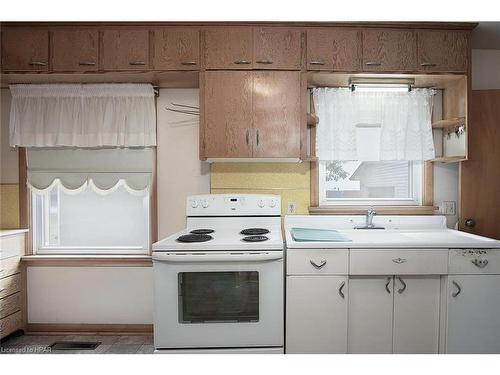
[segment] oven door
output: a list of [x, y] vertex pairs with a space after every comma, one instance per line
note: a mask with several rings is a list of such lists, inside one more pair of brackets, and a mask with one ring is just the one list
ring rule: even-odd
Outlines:
[[228, 347], [246, 347], [283, 346], [284, 327], [283, 318], [283, 251], [260, 251], [249, 253], [233, 253], [225, 252], [194, 254], [153, 253], [155, 293], [154, 341], [156, 349], [179, 348]]

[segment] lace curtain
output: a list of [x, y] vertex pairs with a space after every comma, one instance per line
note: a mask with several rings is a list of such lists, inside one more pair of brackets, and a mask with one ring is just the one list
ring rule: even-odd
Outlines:
[[119, 147], [147, 147], [156, 145], [156, 117], [153, 85], [147, 84], [53, 84], [37, 85], [21, 84], [9, 86], [12, 96], [10, 119], [10, 145], [25, 147], [100, 147], [104, 146]]
[[316, 152], [319, 160], [429, 160], [435, 157], [431, 123], [432, 119], [432, 98], [435, 90], [427, 89], [414, 89], [409, 92], [400, 92], [380, 91], [366, 92], [352, 91], [346, 88], [319, 88], [313, 90], [313, 94], [316, 112], [319, 118], [316, 135]]

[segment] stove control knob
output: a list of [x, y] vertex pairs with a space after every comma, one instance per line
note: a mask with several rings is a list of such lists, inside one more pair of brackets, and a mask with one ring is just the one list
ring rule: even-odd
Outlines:
[[262, 208], [266, 205], [265, 204], [264, 200], [260, 199], [262, 200], [259, 200], [258, 205], [261, 209]]
[[273, 199], [271, 199], [269, 203], [269, 207], [274, 208], [276, 205], [276, 201]]
[[194, 208], [198, 207], [198, 201], [194, 200], [191, 200], [191, 207]]
[[209, 206], [209, 202], [206, 200], [205, 199], [202, 203], [202, 207], [205, 208], [207, 208]]

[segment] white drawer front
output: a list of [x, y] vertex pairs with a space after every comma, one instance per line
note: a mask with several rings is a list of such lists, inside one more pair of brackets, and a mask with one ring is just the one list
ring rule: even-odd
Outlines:
[[448, 249], [386, 249], [350, 249], [350, 269], [349, 274], [356, 275], [398, 275], [427, 274], [438, 275], [447, 273], [448, 257]]
[[500, 274], [500, 249], [451, 249], [449, 253], [449, 274]]
[[348, 249], [295, 249], [287, 251], [287, 275], [303, 275], [326, 274], [332, 274], [347, 275], [348, 271]]
[[22, 234], [12, 235], [1, 237], [0, 238], [1, 259], [4, 259], [15, 256], [20, 256], [24, 255], [25, 251], [25, 237], [24, 233]]

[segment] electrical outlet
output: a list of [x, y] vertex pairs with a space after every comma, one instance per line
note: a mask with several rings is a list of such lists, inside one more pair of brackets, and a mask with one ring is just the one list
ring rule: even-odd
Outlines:
[[287, 214], [293, 215], [296, 214], [296, 203], [294, 202], [288, 202]]
[[443, 201], [439, 206], [439, 212], [443, 215], [452, 216], [456, 215], [456, 202], [454, 201]]

